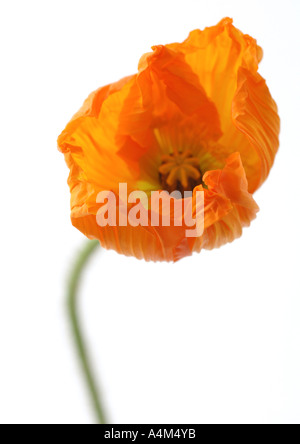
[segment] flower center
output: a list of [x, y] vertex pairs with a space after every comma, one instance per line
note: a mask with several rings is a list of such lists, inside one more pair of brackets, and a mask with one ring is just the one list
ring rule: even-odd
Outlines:
[[159, 169], [160, 179], [163, 189], [170, 192], [179, 191], [183, 194], [184, 191], [192, 191], [196, 185], [202, 184], [201, 183], [202, 176], [199, 164], [199, 159], [193, 156], [188, 150], [182, 153], [176, 152], [162, 157], [162, 163]]

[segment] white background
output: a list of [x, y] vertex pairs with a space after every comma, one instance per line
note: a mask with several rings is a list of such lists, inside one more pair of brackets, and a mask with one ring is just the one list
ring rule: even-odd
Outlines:
[[99, 252], [95, 257], [83, 282], [81, 313], [112, 423], [300, 423], [300, 382], [299, 175], [300, 159], [299, 148], [299, 0], [272, 1], [176, 0], [143, 1], [11, 0], [0, 2], [0, 23], [1, 218], [0, 339], [0, 423], [92, 423], [93, 417], [73, 349], [66, 317], [64, 295], [66, 275], [85, 238], [71, 226], [69, 219], [69, 193], [66, 183], [68, 172], [62, 156], [56, 149], [56, 138], [89, 93], [98, 87], [136, 71], [139, 57], [154, 44], [183, 41], [191, 29], [214, 25], [225, 16], [233, 16], [236, 27], [257, 38], [265, 54], [260, 70], [278, 104], [282, 121], [281, 147], [270, 177], [255, 196], [261, 208], [258, 218], [239, 240], [218, 250], [202, 253], [175, 264], [148, 264], [119, 256], [113, 252]]

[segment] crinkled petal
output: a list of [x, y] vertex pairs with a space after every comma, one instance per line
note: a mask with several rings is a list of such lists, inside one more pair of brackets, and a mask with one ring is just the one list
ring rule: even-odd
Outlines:
[[238, 74], [238, 85], [236, 93], [233, 100], [232, 109], [232, 115], [234, 124], [239, 131], [244, 134], [251, 145], [255, 149], [260, 161], [260, 169], [258, 162], [245, 162], [248, 167], [248, 176], [251, 181], [250, 191], [254, 192], [266, 179], [273, 164], [275, 156], [278, 150], [279, 144], [280, 121], [276, 104], [272, 98], [265, 81], [258, 73], [252, 73], [244, 68], [240, 68]]
[[[183, 54], [165, 46], [153, 46], [153, 53], [145, 54], [141, 59], [139, 65], [139, 73], [137, 81], [141, 91], [144, 106], [148, 106], [152, 105], [154, 115], [159, 115], [160, 107], [160, 103], [166, 103], [171, 102], [185, 115], [197, 115], [199, 124], [206, 127], [207, 134], [212, 139], [217, 140], [221, 134], [219, 116], [216, 108], [214, 104], [208, 97], [198, 78], [187, 63]], [[156, 96], [156, 100], [152, 99]]]
[[127, 162], [119, 156], [118, 152], [120, 148], [116, 141], [116, 136], [120, 114], [135, 77], [131, 76], [111, 85], [105, 87], [91, 94], [81, 109], [73, 118], [59, 137], [58, 142], [59, 149], [64, 153], [67, 164], [70, 169], [69, 182], [71, 193], [71, 204], [72, 212], [88, 214], [88, 208], [95, 205], [97, 194], [103, 190], [113, 190], [117, 193], [120, 181], [130, 184], [136, 183], [137, 173], [137, 167], [132, 163]]
[[184, 55], [186, 62], [197, 76], [207, 95], [215, 104], [220, 116], [223, 136], [219, 139], [220, 147], [219, 152], [220, 160], [224, 161], [229, 154], [238, 151], [240, 152], [249, 184], [249, 191], [253, 192], [261, 185], [268, 175], [278, 148], [279, 143], [278, 139], [280, 126], [276, 105], [270, 94], [265, 82], [257, 73], [258, 65], [262, 58], [262, 50], [250, 36], [243, 34], [232, 25], [232, 19], [225, 18], [216, 26], [207, 28], [203, 31], [197, 30], [191, 32], [187, 40], [181, 44], [168, 45], [173, 51], [177, 51]]
[[[227, 159], [224, 169], [207, 172], [204, 179], [210, 193], [214, 193], [215, 196], [222, 197], [230, 202], [231, 208], [222, 216], [212, 221], [213, 223], [206, 223], [204, 233], [202, 237], [195, 240], [193, 251], [199, 251], [203, 248], [208, 249], [219, 247], [241, 236], [243, 227], [248, 226], [255, 217], [259, 209], [251, 193], [248, 192], [248, 184], [246, 176], [239, 153], [234, 153]], [[204, 218], [207, 218], [209, 214], [206, 209]], [[219, 204], [215, 207], [221, 208]]]

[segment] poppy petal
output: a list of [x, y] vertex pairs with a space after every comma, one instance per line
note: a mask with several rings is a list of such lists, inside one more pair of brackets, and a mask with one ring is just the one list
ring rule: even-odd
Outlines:
[[[225, 215], [216, 220], [211, 219], [213, 223], [206, 223], [203, 236], [195, 241], [193, 251], [199, 251], [203, 248], [208, 249], [219, 247], [227, 242], [231, 242], [236, 238], [241, 236], [243, 227], [249, 226], [252, 220], [254, 220], [259, 209], [251, 193], [248, 192], [248, 183], [241, 159], [240, 153], [234, 153], [227, 158], [226, 165], [223, 170], [218, 170], [207, 172], [204, 177], [205, 184], [206, 184], [210, 193], [215, 193], [216, 196], [226, 198], [231, 204], [231, 208]], [[205, 221], [210, 213], [205, 208]], [[219, 203], [216, 208], [221, 208]]]
[[225, 162], [226, 156], [231, 152], [240, 151], [249, 184], [249, 191], [253, 192], [261, 185], [268, 175], [279, 145], [278, 139], [280, 126], [276, 105], [270, 94], [265, 82], [257, 73], [258, 65], [262, 58], [262, 50], [253, 38], [243, 34], [232, 25], [232, 19], [225, 18], [216, 26], [207, 28], [203, 31], [197, 30], [191, 32], [187, 40], [181, 44], [169, 45], [172, 49], [184, 54], [186, 62], [197, 76], [207, 95], [215, 104], [221, 119], [221, 126], [223, 135], [219, 142], [224, 148], [219, 151], [220, 158]]

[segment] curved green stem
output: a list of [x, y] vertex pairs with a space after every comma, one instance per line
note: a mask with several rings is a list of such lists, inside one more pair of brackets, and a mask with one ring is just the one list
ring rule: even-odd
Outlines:
[[76, 347], [83, 371], [93, 404], [98, 424], [107, 424], [106, 417], [104, 412], [99, 392], [93, 375], [87, 350], [80, 325], [77, 309], [78, 301], [78, 292], [81, 279], [83, 272], [85, 269], [91, 256], [100, 245], [98, 241], [89, 241], [80, 254], [71, 272], [68, 288], [68, 309]]

